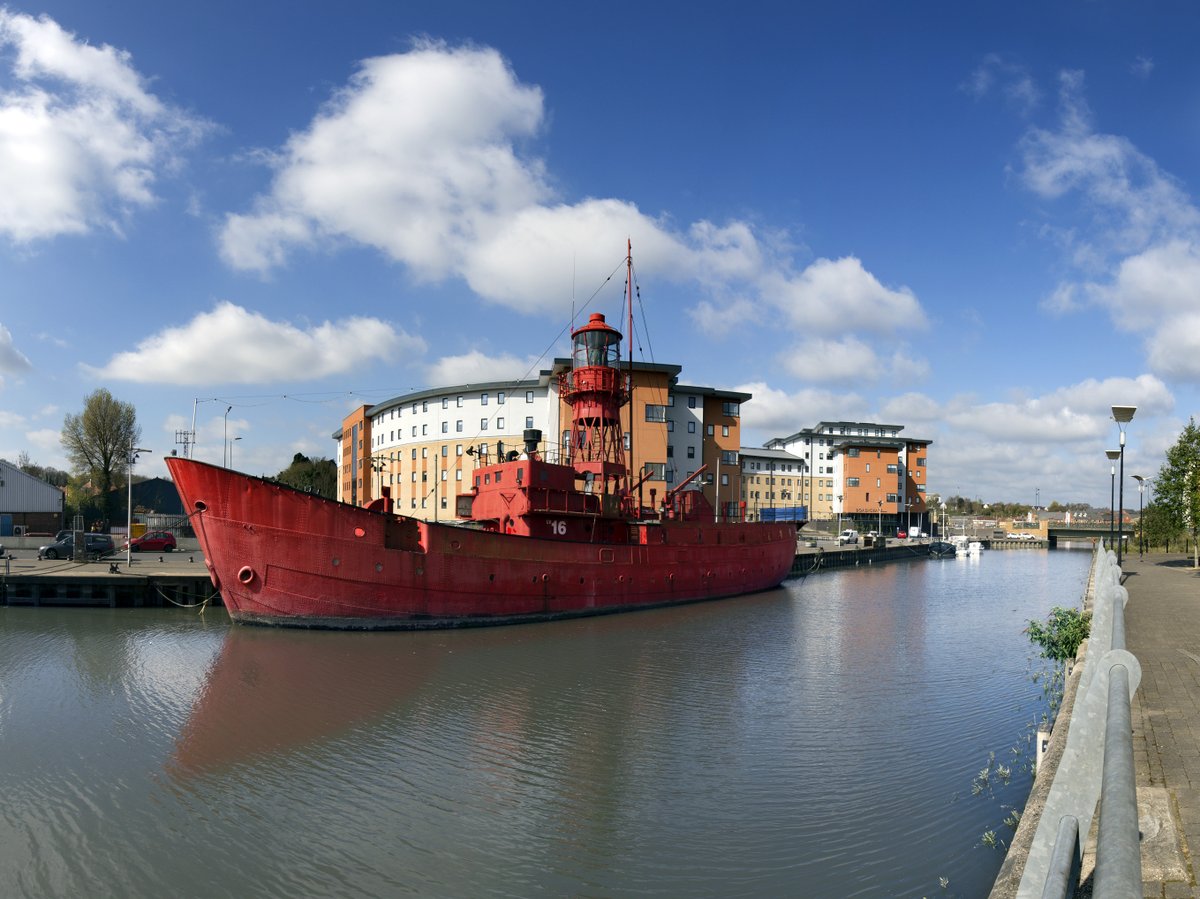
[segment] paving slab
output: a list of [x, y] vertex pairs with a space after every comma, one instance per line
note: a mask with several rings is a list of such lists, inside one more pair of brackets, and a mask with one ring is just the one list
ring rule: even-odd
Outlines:
[[1125, 608], [1127, 649], [1138, 658], [1144, 675], [1131, 704], [1142, 850], [1144, 896], [1200, 898], [1195, 855], [1200, 852], [1200, 572], [1193, 568], [1191, 558], [1180, 555], [1147, 555], [1141, 558], [1131, 553], [1121, 563], [1130, 600]]

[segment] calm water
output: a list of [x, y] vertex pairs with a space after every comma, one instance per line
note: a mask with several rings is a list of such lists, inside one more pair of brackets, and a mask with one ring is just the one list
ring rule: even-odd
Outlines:
[[[1030, 780], [1014, 750], [1044, 706], [1023, 625], [1055, 605], [1079, 602], [1091, 557], [1087, 552], [988, 552], [978, 561], [919, 562], [828, 572], [744, 599], [588, 620], [458, 632], [343, 634], [231, 627], [221, 611], [0, 609], [0, 896], [237, 896], [979, 896], [987, 893], [1003, 855], [980, 844], [986, 829], [1007, 840], [1006, 806], [1022, 803]], [[974, 796], [970, 786], [991, 752], [1014, 767], [1011, 783]]]

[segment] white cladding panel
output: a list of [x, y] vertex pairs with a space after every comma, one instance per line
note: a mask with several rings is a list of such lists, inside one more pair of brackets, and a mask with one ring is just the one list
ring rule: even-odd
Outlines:
[[59, 489], [23, 472], [14, 465], [0, 460], [0, 513], [61, 513], [63, 508], [63, 492]]

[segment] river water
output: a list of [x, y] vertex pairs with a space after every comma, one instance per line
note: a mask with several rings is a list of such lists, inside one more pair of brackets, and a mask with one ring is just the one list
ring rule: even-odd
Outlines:
[[232, 627], [222, 611], [0, 608], [0, 896], [45, 896], [923, 896], [985, 896], [1004, 851], [983, 845], [989, 830], [1006, 843], [1013, 830], [1001, 822], [1029, 791], [1030, 730], [1046, 706], [1034, 652], [1021, 628], [1056, 605], [1076, 605], [1085, 587], [1090, 553], [1027, 551], [990, 552], [975, 560], [919, 561], [824, 572], [754, 596], [672, 609], [545, 624], [431, 633], [337, 633]]

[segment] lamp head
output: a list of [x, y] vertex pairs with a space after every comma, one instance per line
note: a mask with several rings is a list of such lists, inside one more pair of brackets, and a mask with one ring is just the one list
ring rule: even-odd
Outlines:
[[1120, 424], [1127, 423], [1131, 421], [1136, 411], [1137, 406], [1119, 406], [1115, 405], [1111, 407], [1114, 420]]
[[1120, 450], [1106, 450], [1106, 455], [1108, 459], [1114, 461], [1118, 459], [1121, 455]]

